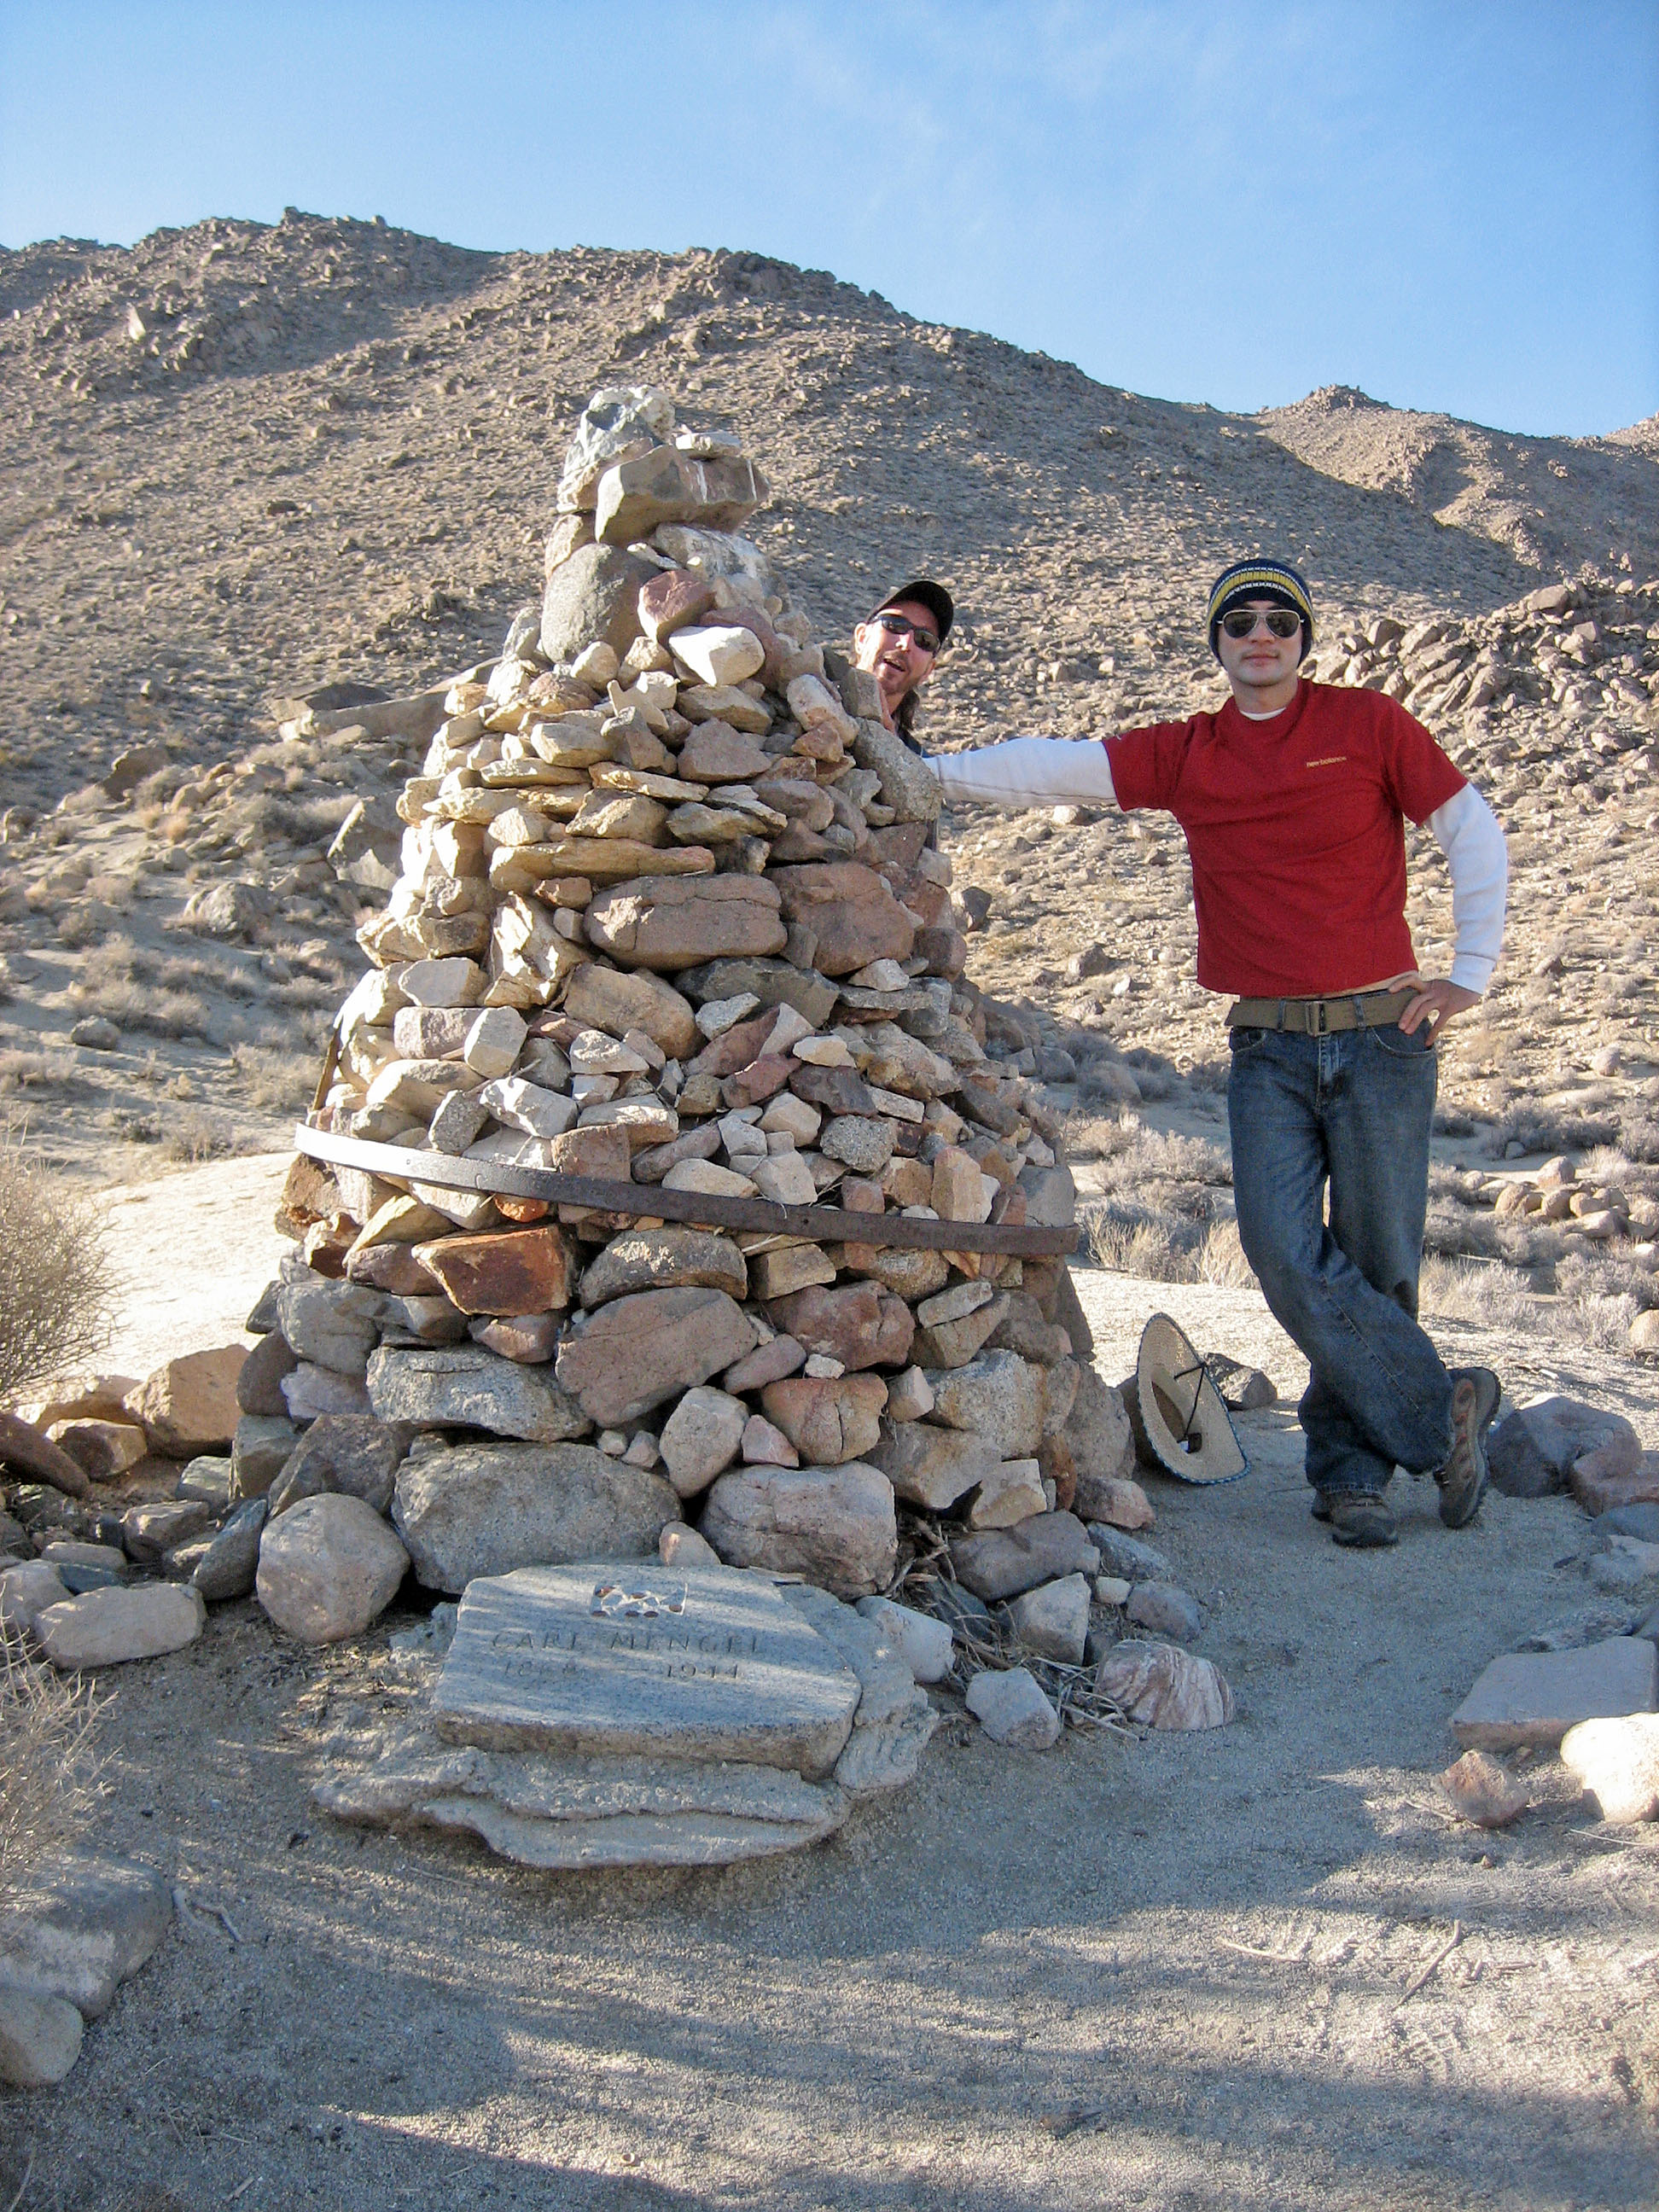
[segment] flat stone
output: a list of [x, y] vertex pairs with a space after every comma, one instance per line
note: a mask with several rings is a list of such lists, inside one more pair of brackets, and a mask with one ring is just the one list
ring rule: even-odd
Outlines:
[[892, 1420], [902, 1422], [918, 1421], [932, 1412], [934, 1402], [933, 1391], [921, 1367], [913, 1364], [889, 1381], [888, 1412]]
[[822, 975], [779, 958], [721, 958], [684, 973], [679, 979], [689, 994], [701, 1004], [742, 994], [752, 995], [763, 1008], [790, 1005], [816, 1030], [829, 1018], [838, 996], [836, 987]]
[[1042, 1438], [1044, 1408], [1042, 1371], [1010, 1351], [986, 1351], [960, 1369], [925, 1370], [936, 1399], [933, 1418], [940, 1424], [985, 1437], [996, 1446], [1000, 1459], [1014, 1459], [1035, 1455]]
[[779, 1328], [814, 1352], [837, 1360], [844, 1370], [854, 1372], [878, 1365], [901, 1367], [909, 1358], [915, 1322], [903, 1302], [866, 1281], [838, 1288], [814, 1285], [769, 1303], [769, 1314]]
[[1171, 1583], [1147, 1579], [1133, 1584], [1126, 1606], [1127, 1618], [1134, 1625], [1155, 1635], [1182, 1644], [1191, 1644], [1203, 1631], [1204, 1611], [1189, 1594]]
[[645, 1559], [654, 1554], [661, 1528], [679, 1518], [679, 1502], [662, 1477], [583, 1445], [490, 1444], [425, 1452], [405, 1461], [399, 1473], [392, 1516], [422, 1585], [459, 1594], [476, 1575], [501, 1574], [521, 1566], [587, 1559]]
[[591, 1310], [619, 1297], [653, 1289], [693, 1286], [719, 1288], [739, 1302], [748, 1294], [747, 1268], [742, 1254], [732, 1237], [711, 1230], [665, 1226], [658, 1230], [629, 1229], [617, 1235], [582, 1274], [580, 1294], [582, 1307]]
[[755, 1297], [769, 1304], [811, 1286], [833, 1285], [836, 1273], [836, 1262], [822, 1247], [806, 1243], [767, 1249], [752, 1255], [749, 1261], [750, 1291]]
[[843, 1064], [819, 1066], [802, 1059], [789, 1079], [791, 1093], [831, 1116], [873, 1117], [877, 1110], [871, 1090], [854, 1066]]
[[556, 1365], [560, 1386], [576, 1398], [589, 1419], [599, 1425], [624, 1425], [690, 1387], [705, 1382], [754, 1348], [756, 1328], [728, 1294], [717, 1289], [688, 1287], [649, 1291], [617, 1298], [577, 1324], [559, 1347]]
[[455, 1236], [415, 1246], [415, 1258], [463, 1314], [509, 1316], [563, 1310], [571, 1301], [576, 1260], [570, 1241], [556, 1225], [543, 1224], [500, 1233]]
[[1096, 1671], [1096, 1689], [1116, 1703], [1137, 1724], [1169, 1731], [1203, 1730], [1225, 1725], [1233, 1718], [1234, 1703], [1230, 1686], [1213, 1663], [1171, 1645], [1130, 1640], [1116, 1644], [1103, 1657]]
[[734, 1760], [562, 1759], [535, 1753], [493, 1753], [443, 1743], [428, 1728], [400, 1735], [366, 1771], [331, 1775], [315, 1788], [314, 1802], [342, 1820], [386, 1827], [473, 1832], [501, 1857], [542, 1869], [588, 1869], [633, 1865], [720, 1866], [809, 1846], [831, 1833], [845, 1820], [852, 1800], [832, 1783], [813, 1783], [792, 1771]]
[[206, 1602], [222, 1602], [246, 1596], [255, 1586], [260, 1540], [269, 1510], [267, 1498], [262, 1495], [251, 1498], [235, 1510], [215, 1535], [191, 1575], [191, 1583]]
[[1625, 1636], [1570, 1651], [1503, 1654], [1489, 1663], [1448, 1723], [1460, 1744], [1487, 1750], [1559, 1745], [1569, 1729], [1582, 1721], [1651, 1712], [1659, 1700], [1659, 1650], [1644, 1639]]
[[886, 1401], [886, 1388], [879, 1376], [866, 1372], [827, 1379], [797, 1375], [765, 1385], [761, 1394], [764, 1415], [783, 1432], [810, 1466], [826, 1468], [854, 1462], [878, 1444], [880, 1435], [880, 1415]]
[[[1592, 1516], [1642, 1503], [1659, 1503], [1659, 1454], [1644, 1454], [1640, 1464], [1628, 1472], [1595, 1463], [1601, 1455], [1587, 1455], [1574, 1462], [1569, 1486], [1577, 1503]], [[1621, 1448], [1616, 1456], [1623, 1458]]]
[[[771, 759], [755, 737], [742, 732], [717, 719], [697, 723], [685, 738], [679, 757], [678, 773], [684, 780], [708, 784], [752, 783], [771, 766]], [[680, 640], [676, 638], [675, 651], [680, 650]]]
[[108, 2009], [118, 1985], [142, 1968], [160, 1945], [172, 1923], [173, 1907], [168, 1883], [154, 1869], [125, 1858], [76, 1856], [48, 1871], [36, 1872], [9, 1893], [0, 1909], [0, 1981], [27, 1986], [68, 2003], [88, 2021], [101, 2018]]
[[864, 1455], [888, 1475], [899, 1498], [933, 1512], [945, 1511], [977, 1486], [993, 1478], [1002, 1463], [994, 1444], [985, 1438], [915, 1419], [882, 1419], [878, 1441], [864, 1448]]
[[680, 1498], [699, 1495], [737, 1456], [750, 1415], [744, 1401], [721, 1390], [702, 1385], [685, 1391], [665, 1425], [659, 1441], [666, 1477]]
[[212, 1510], [199, 1498], [143, 1503], [131, 1508], [121, 1516], [123, 1545], [129, 1558], [148, 1564], [157, 1564], [173, 1547], [194, 1537], [209, 1525]]
[[863, 1175], [878, 1176], [892, 1155], [895, 1140], [893, 1130], [886, 1121], [872, 1116], [846, 1115], [831, 1119], [823, 1131], [818, 1143], [824, 1154]]
[[854, 1796], [872, 1795], [902, 1786], [914, 1779], [920, 1754], [937, 1727], [938, 1717], [915, 1682], [908, 1662], [874, 1622], [820, 1589], [804, 1583], [783, 1585], [779, 1594], [811, 1624], [859, 1678], [860, 1694], [852, 1732], [833, 1771], [836, 1784]]
[[904, 1660], [915, 1683], [925, 1686], [942, 1680], [951, 1671], [953, 1643], [950, 1624], [881, 1596], [871, 1595], [857, 1600], [857, 1612], [872, 1624]]
[[767, 1384], [794, 1374], [803, 1366], [806, 1357], [805, 1348], [787, 1334], [780, 1334], [729, 1367], [721, 1378], [724, 1389], [734, 1394], [763, 1388]]
[[740, 1440], [740, 1455], [746, 1464], [797, 1467], [800, 1457], [794, 1445], [775, 1425], [758, 1413], [751, 1413], [745, 1419]]
[[589, 941], [626, 965], [668, 972], [694, 968], [712, 959], [775, 954], [783, 948], [787, 933], [781, 915], [778, 889], [770, 879], [741, 873], [700, 877], [641, 877], [601, 892], [586, 909], [586, 927]]
[[674, 1164], [662, 1177], [662, 1188], [720, 1196], [750, 1197], [757, 1194], [757, 1186], [750, 1177], [705, 1158], [687, 1158]]
[[1020, 1642], [1039, 1656], [1073, 1667], [1082, 1663], [1088, 1630], [1091, 1587], [1090, 1578], [1083, 1573], [1075, 1573], [1035, 1588], [1014, 1598], [1008, 1608], [1011, 1624]]
[[975, 1674], [968, 1685], [965, 1704], [993, 1741], [1012, 1747], [1041, 1750], [1052, 1747], [1062, 1731], [1060, 1717], [1032, 1674], [1024, 1667], [1000, 1670], [986, 1669]]
[[52, 1662], [65, 1670], [83, 1669], [156, 1656], [183, 1648], [200, 1634], [206, 1615], [203, 1599], [196, 1590], [172, 1583], [148, 1583], [123, 1587], [111, 1585], [51, 1605], [34, 1616], [33, 1632]]
[[[701, 1531], [728, 1565], [799, 1573], [836, 1595], [851, 1599], [881, 1590], [891, 1578], [896, 1563], [897, 1538], [891, 1485], [880, 1471], [856, 1460], [830, 1468], [811, 1467], [798, 1470], [759, 1467], [734, 1469], [719, 1477], [709, 1493], [701, 1522]], [[788, 1382], [770, 1386], [774, 1393], [794, 1388]]]
[[1066, 1511], [1036, 1515], [1011, 1528], [969, 1532], [950, 1537], [950, 1549], [957, 1579], [978, 1597], [993, 1601], [1014, 1596], [1041, 1583], [1077, 1572], [1091, 1576], [1100, 1571], [1100, 1555], [1080, 1522]]
[[1626, 1716], [1585, 1720], [1569, 1729], [1561, 1741], [1561, 1760], [1591, 1797], [1602, 1820], [1621, 1825], [1659, 1819], [1659, 1713], [1637, 1712]]
[[741, 1761], [819, 1778], [830, 1773], [846, 1743], [860, 1694], [858, 1676], [764, 1579], [716, 1568], [667, 1568], [624, 1560], [529, 1568], [469, 1584], [433, 1701], [434, 1724], [444, 1739], [494, 1751], [535, 1751], [564, 1755]]
[[358, 1498], [331, 1493], [305, 1499], [268, 1523], [261, 1538], [256, 1585], [259, 1602], [280, 1629], [300, 1643], [314, 1645], [337, 1642], [361, 1633], [392, 1601], [410, 1563], [404, 1547], [377, 1512]]
[[240, 1409], [236, 1401], [236, 1382], [247, 1352], [237, 1345], [181, 1356], [156, 1369], [126, 1401], [126, 1410], [143, 1425], [153, 1449], [175, 1457], [187, 1457], [199, 1451], [228, 1447]]
[[[666, 446], [657, 446], [635, 457], [616, 462], [601, 474], [597, 489], [594, 527], [602, 547], [628, 545], [665, 525], [687, 525], [707, 531], [732, 532], [769, 497], [765, 478], [749, 459], [735, 454], [700, 459]], [[545, 651], [547, 659], [565, 658]]]
[[458, 1425], [478, 1428], [496, 1435], [540, 1442], [557, 1442], [583, 1434], [591, 1423], [583, 1410], [546, 1371], [499, 1357], [479, 1346], [410, 1349], [382, 1347], [370, 1359], [367, 1384], [372, 1411], [384, 1422], [406, 1422], [414, 1426]]
[[[16, 2088], [52, 2087], [68, 2075], [80, 2053], [84, 2027], [82, 2014], [73, 2004], [39, 1989], [18, 1984], [0, 1978], [0, 2083]], [[76, 1024], [77, 1031], [93, 1024]]]

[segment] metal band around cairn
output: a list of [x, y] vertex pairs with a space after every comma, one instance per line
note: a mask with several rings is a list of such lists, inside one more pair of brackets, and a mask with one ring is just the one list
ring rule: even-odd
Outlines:
[[1064, 1256], [1075, 1248], [1077, 1224], [1006, 1226], [917, 1218], [890, 1212], [878, 1216], [827, 1206], [787, 1206], [757, 1199], [737, 1198], [467, 1159], [333, 1134], [301, 1125], [294, 1132], [297, 1150], [325, 1163], [359, 1168], [391, 1180], [573, 1205], [609, 1213], [829, 1243], [926, 1250], [984, 1252], [1024, 1257]]

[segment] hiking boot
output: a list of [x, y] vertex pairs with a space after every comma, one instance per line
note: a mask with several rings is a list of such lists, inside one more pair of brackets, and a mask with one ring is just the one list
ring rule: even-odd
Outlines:
[[1474, 1520], [1479, 1510], [1487, 1481], [1486, 1437], [1503, 1394], [1499, 1378], [1489, 1370], [1477, 1367], [1453, 1369], [1452, 1449], [1445, 1463], [1434, 1475], [1440, 1492], [1439, 1516], [1449, 1528], [1462, 1528]]
[[1314, 1518], [1329, 1523], [1334, 1541], [1340, 1547], [1356, 1548], [1386, 1548], [1398, 1542], [1397, 1527], [1392, 1512], [1381, 1492], [1355, 1492], [1317, 1494], [1311, 1510]]

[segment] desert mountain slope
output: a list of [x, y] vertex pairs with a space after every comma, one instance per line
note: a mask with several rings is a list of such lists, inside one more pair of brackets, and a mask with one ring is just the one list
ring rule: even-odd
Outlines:
[[[953, 584], [962, 614], [922, 715], [928, 740], [948, 746], [1032, 726], [1078, 735], [1216, 704], [1224, 695], [1198, 623], [1209, 579], [1240, 552], [1270, 548], [1308, 567], [1320, 612], [1319, 678], [1383, 688], [1425, 719], [1498, 806], [1514, 860], [1510, 940], [1497, 990], [1447, 1053], [1442, 1098], [1494, 1143], [1589, 1141], [1652, 1118], [1659, 1048], [1650, 954], [1659, 672], [1659, 424], [1595, 441], [1520, 439], [1329, 391], [1259, 418], [1137, 397], [981, 335], [923, 325], [832, 276], [737, 252], [481, 254], [383, 227], [289, 214], [276, 226], [214, 220], [118, 249], [64, 240], [0, 253], [0, 1090], [63, 1152], [120, 1173], [123, 1139], [196, 1152], [270, 1140], [309, 1092], [326, 1024], [362, 963], [352, 933], [374, 901], [336, 878], [326, 848], [357, 799], [387, 813], [422, 745], [293, 727], [294, 702], [343, 684], [399, 695], [496, 653], [513, 612], [538, 597], [562, 453], [580, 405], [605, 382], [660, 384], [692, 428], [737, 429], [773, 487], [752, 527], [824, 638], [842, 638], [884, 591], [922, 569]], [[1190, 887], [1180, 838], [1154, 817], [1053, 823], [969, 813], [945, 824], [981, 985], [1031, 1000], [1041, 1038], [1088, 1076], [1093, 1054], [1129, 1054], [1094, 1082], [1095, 1102], [1191, 1090], [1208, 1119], [1223, 1043], [1212, 1003], [1193, 986]], [[1424, 963], [1443, 960], [1451, 935], [1443, 863], [1422, 838], [1411, 916]]]
[[1581, 562], [1616, 564], [1624, 554], [1646, 574], [1659, 562], [1654, 527], [1654, 465], [1659, 446], [1659, 417], [1604, 439], [1528, 438], [1488, 429], [1444, 416], [1395, 410], [1346, 386], [1318, 390], [1294, 406], [1267, 411], [1255, 419], [1289, 452], [1322, 474], [1370, 490], [1394, 493], [1447, 528], [1490, 538], [1524, 562], [1571, 574]]
[[246, 733], [265, 701], [342, 675], [394, 688], [495, 649], [505, 615], [536, 589], [558, 453], [576, 408], [598, 382], [621, 376], [665, 383], [690, 416], [738, 428], [775, 483], [763, 532], [833, 632], [864, 612], [874, 592], [919, 565], [950, 577], [964, 603], [947, 713], [963, 737], [1030, 719], [1035, 675], [1044, 663], [1110, 655], [1115, 680], [1073, 703], [1103, 714], [1182, 702], [1206, 668], [1194, 621], [1208, 575], [1238, 550], [1271, 544], [1308, 563], [1332, 618], [1486, 611], [1579, 565], [1624, 556], [1642, 575], [1659, 566], [1659, 459], [1644, 443], [1515, 440], [1328, 392], [1260, 420], [1138, 398], [984, 337], [924, 325], [829, 276], [736, 253], [477, 254], [372, 224], [289, 216], [276, 227], [217, 221], [150, 236], [130, 251], [59, 240], [0, 256], [0, 459], [8, 486], [0, 546], [9, 795], [51, 805], [140, 726], [215, 750]]

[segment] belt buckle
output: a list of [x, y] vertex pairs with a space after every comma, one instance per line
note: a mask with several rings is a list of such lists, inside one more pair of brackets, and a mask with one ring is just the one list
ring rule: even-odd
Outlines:
[[1309, 1033], [1316, 1036], [1322, 1036], [1329, 1033], [1329, 1002], [1322, 999], [1310, 1002], [1308, 1012]]

